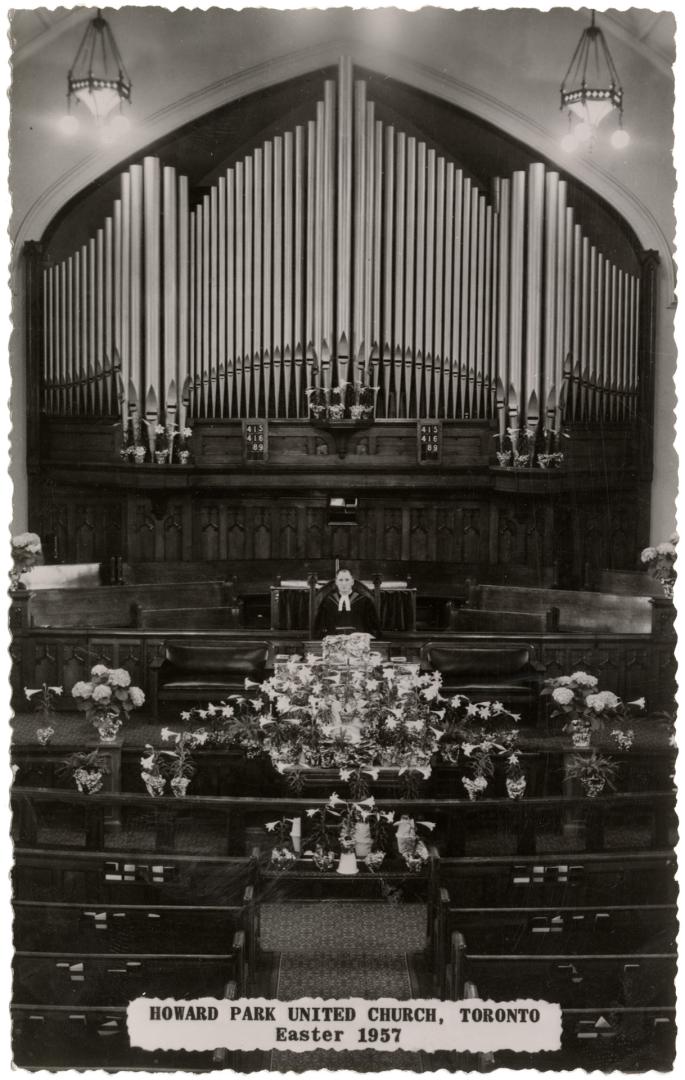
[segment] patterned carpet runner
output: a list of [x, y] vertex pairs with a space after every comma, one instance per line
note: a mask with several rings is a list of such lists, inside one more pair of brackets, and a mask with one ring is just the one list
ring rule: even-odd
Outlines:
[[[405, 1000], [413, 995], [406, 954], [424, 949], [426, 909], [422, 904], [393, 905], [357, 902], [316, 902], [305, 903], [265, 904], [261, 909], [261, 948], [280, 953], [277, 996], [281, 1000], [314, 997], [328, 998], [361, 997], [373, 1000], [382, 996]], [[390, 1053], [369, 1049], [337, 1052], [323, 1049], [299, 1053], [284, 1050], [271, 1053], [272, 1071], [349, 1070], [360, 1072], [377, 1072], [397, 1069], [423, 1071], [420, 1054], [400, 1050]]]

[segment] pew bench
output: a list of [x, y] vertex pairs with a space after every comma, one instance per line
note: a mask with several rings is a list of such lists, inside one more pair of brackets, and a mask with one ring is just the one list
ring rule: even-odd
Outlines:
[[675, 952], [596, 954], [559, 953], [542, 956], [516, 953], [484, 954], [469, 950], [463, 934], [455, 930], [451, 938], [449, 1000], [460, 1000], [463, 995], [463, 984], [466, 979], [476, 982], [483, 998], [498, 1001], [526, 998], [548, 1000], [568, 1008], [607, 1007], [611, 1004], [674, 1006], [675, 999], [676, 956]]
[[[102, 1068], [105, 1058], [108, 1069], [128, 1069], [140, 1071], [208, 1071], [219, 1066], [238, 1071], [237, 1053], [218, 1052], [172, 1051], [149, 1051], [131, 1046], [127, 1025], [126, 1005], [101, 1006], [95, 1005], [35, 1004], [13, 1003], [11, 1007], [13, 1060], [20, 1067], [30, 1069], [70, 1069]], [[232, 1001], [239, 995], [236, 983], [231, 979], [217, 996]]]
[[587, 632], [625, 634], [651, 634], [653, 626], [653, 606], [650, 595], [625, 595], [576, 590], [546, 589], [480, 584], [469, 588], [467, 607], [474, 610], [494, 612], [523, 612], [543, 614], [551, 619], [551, 628], [563, 632]]
[[134, 605], [135, 626], [142, 629], [169, 630], [209, 630], [236, 629], [242, 627], [242, 605], [237, 603], [230, 606], [177, 607], [161, 608], [143, 608], [138, 603]]
[[527, 643], [512, 642], [505, 644], [494, 642], [460, 644], [429, 641], [421, 648], [420, 659], [421, 670], [425, 672], [439, 671], [442, 675], [443, 691], [445, 697], [460, 693], [473, 701], [498, 700], [515, 713], [525, 711], [533, 726], [537, 718], [542, 682], [541, 666], [536, 661], [534, 647]]
[[161, 708], [178, 704], [206, 706], [207, 702], [221, 700], [231, 694], [245, 692], [245, 678], [261, 683], [273, 672], [273, 642], [248, 640], [240, 641], [233, 640], [215, 641], [199, 640], [167, 640], [164, 646], [164, 656], [152, 662], [150, 674], [150, 705], [153, 715], [157, 716]]

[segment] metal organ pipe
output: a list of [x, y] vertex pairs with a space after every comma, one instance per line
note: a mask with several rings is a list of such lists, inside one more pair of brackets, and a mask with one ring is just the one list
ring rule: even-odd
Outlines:
[[308, 416], [307, 388], [367, 380], [375, 387], [379, 418], [496, 419], [499, 430], [540, 424], [548, 433], [567, 420], [622, 421], [634, 415], [637, 401], [639, 280], [586, 233], [569, 202], [568, 184], [541, 163], [495, 180], [488, 198], [473, 179], [429, 143], [382, 120], [363, 80], [354, 81], [351, 60], [342, 60], [337, 80], [328, 79], [310, 120], [251, 149], [198, 198], [191, 195], [187, 179], [151, 155], [126, 169], [111, 213], [87, 241], [43, 273], [44, 403], [51, 415], [119, 416], [129, 435], [144, 439], [155, 423], [184, 426], [195, 417], [234, 420], [255, 415], [285, 419]]

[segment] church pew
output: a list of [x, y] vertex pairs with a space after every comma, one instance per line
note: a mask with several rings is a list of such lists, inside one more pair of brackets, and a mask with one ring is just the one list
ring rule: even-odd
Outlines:
[[448, 891], [444, 887], [440, 889], [440, 904], [434, 938], [434, 977], [443, 997], [447, 990], [447, 961], [445, 945], [456, 931], [463, 933], [477, 953], [522, 953], [531, 955], [560, 953], [583, 954], [655, 951], [675, 951], [677, 935], [677, 906], [673, 904], [573, 905], [570, 896], [568, 905], [520, 907], [514, 906], [469, 908], [451, 903]]
[[463, 934], [455, 930], [451, 938], [448, 1000], [463, 999], [463, 986], [466, 979], [476, 983], [483, 1000], [504, 1001], [527, 998], [555, 1002], [566, 1008], [608, 1007], [611, 1003], [624, 1006], [654, 1005], [670, 1007], [675, 1004], [676, 953], [672, 952], [628, 952], [600, 954], [561, 953], [545, 956], [514, 953], [486, 954], [478, 953], [468, 946]]
[[254, 890], [252, 885], [246, 887], [242, 903], [234, 906], [221, 905], [63, 903], [55, 901], [14, 901], [14, 944], [19, 951], [54, 951], [58, 949], [85, 949], [89, 951], [118, 953], [125, 952], [205, 953], [220, 952], [238, 930], [244, 931], [247, 952], [255, 934]]
[[245, 901], [245, 889], [254, 882], [256, 870], [255, 859], [199, 854], [165, 854], [109, 850], [80, 851], [38, 847], [34, 849], [18, 847], [14, 850], [13, 889], [15, 900], [33, 901], [48, 896], [55, 902], [86, 904], [162, 905], [173, 904], [242, 905]]
[[523, 633], [528, 632], [541, 633], [554, 629], [555, 616], [552, 607], [543, 612], [512, 611], [502, 610], [488, 610], [463, 606], [459, 607], [451, 604], [449, 616], [449, 631], [473, 632]]
[[220, 581], [189, 581], [173, 584], [158, 584], [81, 587], [40, 589], [30, 594], [28, 616], [30, 627], [57, 627], [61, 628], [78, 627], [131, 627], [136, 625], [136, 606], [141, 609], [160, 610], [170, 607], [198, 606], [215, 607], [230, 605], [236, 600], [233, 582]]
[[217, 606], [158, 608], [144, 608], [137, 604], [135, 606], [135, 618], [136, 626], [145, 629], [165, 630], [234, 629], [242, 626], [241, 604], [237, 603], [231, 606]]
[[273, 642], [248, 640], [216, 641], [203, 639], [198, 641], [170, 640], [165, 642], [163, 656], [151, 663], [150, 707], [154, 715], [158, 715], [160, 707], [174, 704], [206, 705], [210, 701], [220, 700], [233, 693], [244, 692], [245, 677], [260, 682], [269, 677], [274, 665]]
[[[126, 1007], [122, 1005], [105, 1007], [90, 1005], [33, 1005], [16, 1003], [11, 1006], [14, 1064], [26, 1069], [67, 1069], [102, 1068], [105, 1059], [108, 1069], [126, 1069], [142, 1071], [207, 1071], [217, 1067], [216, 1052], [170, 1051], [147, 1051], [131, 1045], [127, 1027]], [[238, 1069], [238, 1054], [223, 1052], [221, 1065], [228, 1069]], [[237, 997], [237, 984], [231, 979], [218, 996], [231, 1000]]]
[[243, 996], [246, 989], [244, 932], [238, 931], [227, 949], [220, 953], [207, 954], [157, 953], [153, 952], [108, 954], [66, 949], [52, 952], [14, 952], [13, 1000], [22, 1004], [124, 1005], [138, 996], [186, 999], [221, 996], [223, 988], [229, 979], [235, 980], [239, 996]]
[[650, 596], [634, 596], [576, 590], [566, 590], [526, 588], [482, 584], [473, 586], [469, 591], [468, 607], [481, 610], [495, 611], [546, 612], [551, 609], [557, 609], [556, 625], [561, 632], [579, 632], [592, 630], [601, 633], [651, 634], [653, 607]]
[[[464, 798], [408, 799], [402, 806], [408, 812], [429, 810], [438, 827], [434, 838], [448, 856], [462, 856], [486, 838], [492, 854], [530, 854], [549, 847], [553, 839], [557, 847], [565, 846], [568, 859], [573, 851], [603, 851], [607, 835], [614, 849], [657, 849], [669, 846], [675, 826], [675, 794], [671, 791], [650, 791], [635, 793], [617, 793], [590, 799], [582, 795], [543, 796], [522, 799], [488, 798], [472, 802]], [[145, 824], [145, 847], [161, 854], [178, 850], [177, 835], [181, 835], [185, 823], [196, 829], [212, 829], [219, 854], [241, 849], [245, 819], [249, 815], [256, 825], [272, 812], [293, 813], [316, 805], [316, 800], [283, 796], [188, 796], [184, 799], [151, 799], [143, 795], [107, 793], [88, 795], [56, 789], [16, 787], [12, 790], [14, 837], [20, 847], [64, 845], [63, 839], [50, 840], [55, 815], [62, 815], [71, 843], [88, 851], [104, 848], [108, 810], [120, 810], [129, 825]], [[380, 799], [379, 807], [396, 810], [396, 800]]]
[[470, 908], [508, 906], [525, 908], [529, 906], [619, 904], [628, 896], [633, 903], [675, 903], [677, 893], [675, 880], [676, 858], [671, 849], [646, 851], [638, 850], [574, 853], [563, 851], [532, 855], [494, 855], [454, 858], [440, 857], [439, 880], [461, 906]]

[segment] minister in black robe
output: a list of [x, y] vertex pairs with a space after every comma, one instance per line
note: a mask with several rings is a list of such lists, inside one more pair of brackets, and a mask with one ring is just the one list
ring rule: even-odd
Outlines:
[[380, 638], [380, 624], [375, 604], [369, 596], [359, 590], [350, 571], [342, 568], [335, 576], [336, 589], [322, 599], [316, 616], [314, 629], [315, 637], [320, 638], [331, 635], [347, 634], [356, 632], [369, 633], [375, 638]]

